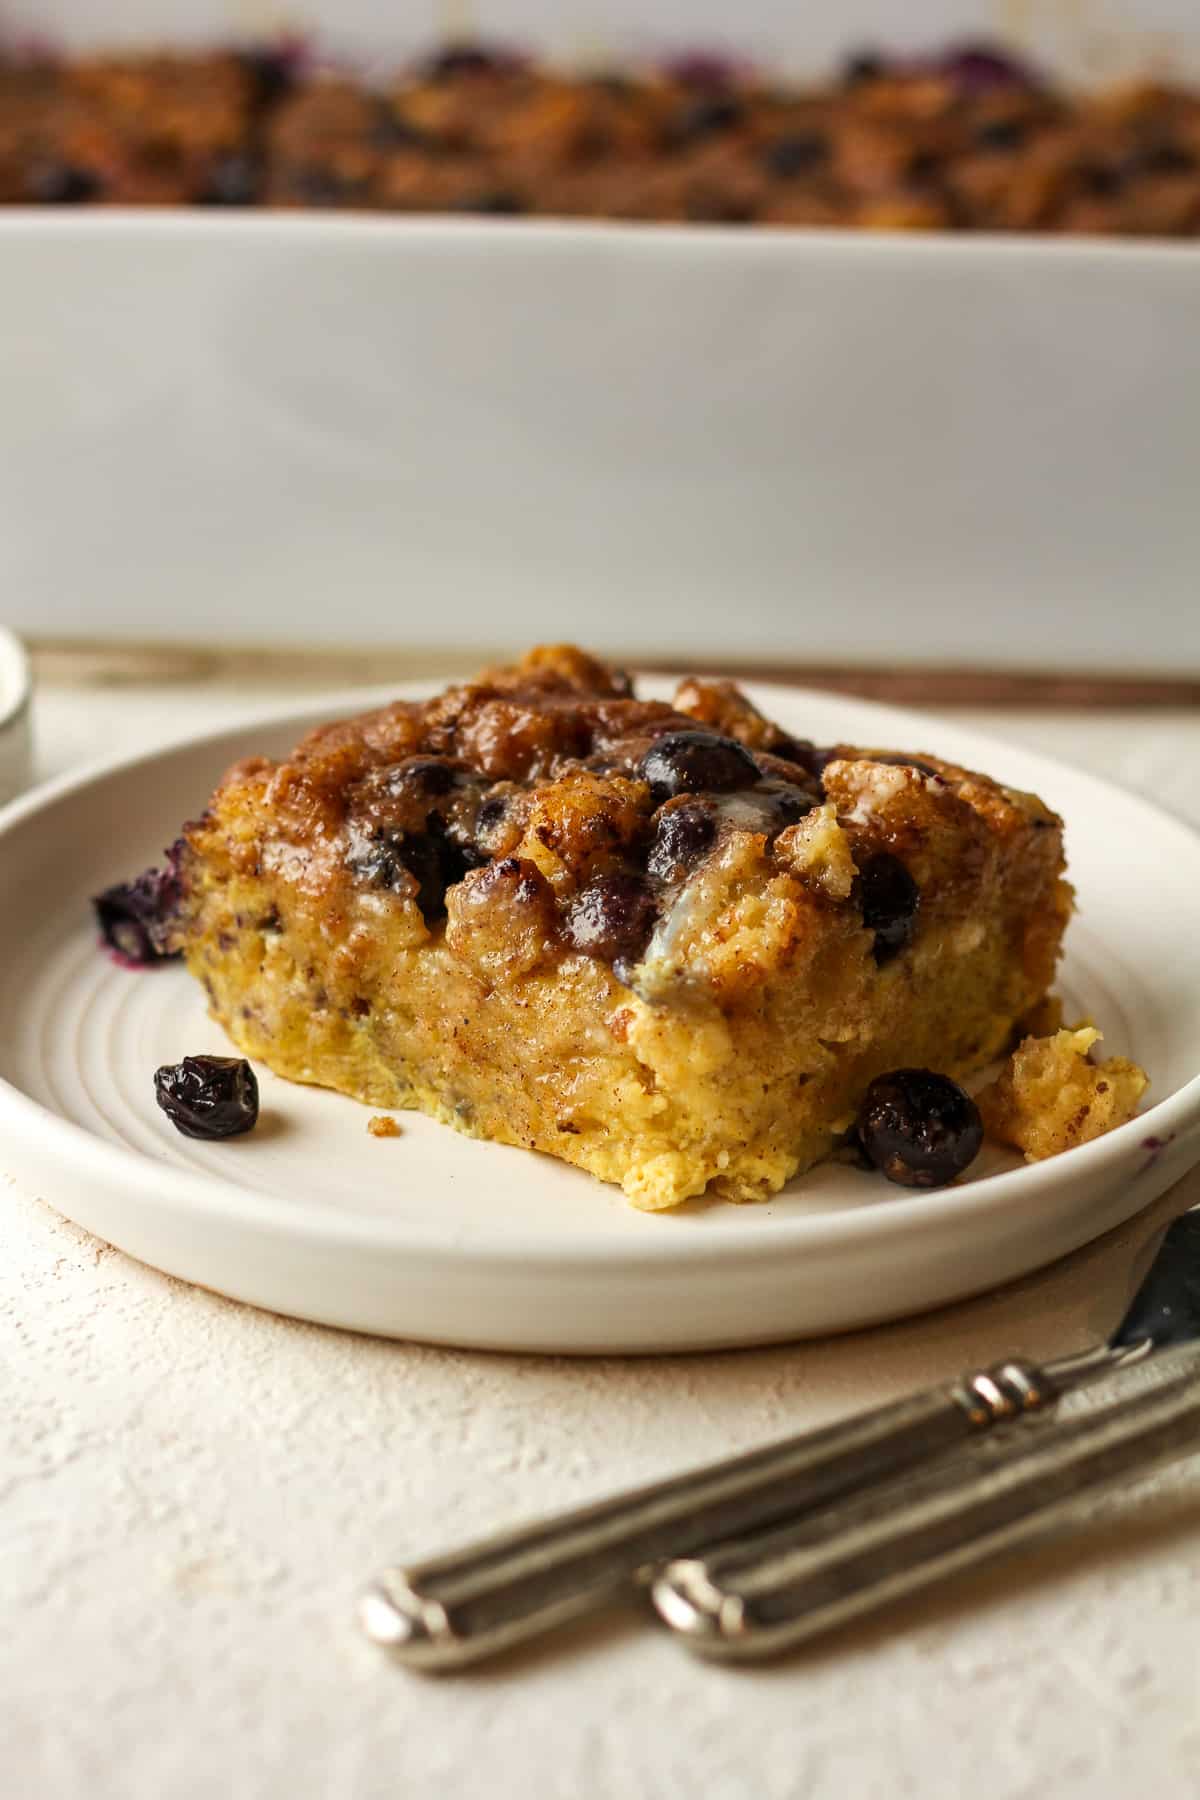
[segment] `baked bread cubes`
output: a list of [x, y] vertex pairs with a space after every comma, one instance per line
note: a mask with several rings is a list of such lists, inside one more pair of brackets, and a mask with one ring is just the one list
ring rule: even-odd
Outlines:
[[822, 751], [772, 725], [731, 683], [687, 680], [670, 704], [636, 698], [628, 678], [571, 647], [551, 647], [422, 702], [404, 702], [311, 732], [285, 761], [247, 760], [230, 771], [175, 853], [179, 900], [171, 938], [207, 991], [212, 1011], [240, 1048], [286, 1078], [335, 1088], [376, 1108], [418, 1108], [466, 1133], [555, 1155], [621, 1187], [637, 1207], [665, 1209], [706, 1191], [739, 1202], [769, 1195], [844, 1139], [871, 1078], [902, 1065], [929, 1066], [961, 1079], [998, 1057], [1049, 989], [1071, 907], [1059, 819], [1036, 798], [935, 758], [841, 745]]
[[450, 43], [378, 84], [295, 43], [220, 51], [51, 55], [0, 32], [0, 204], [273, 207], [403, 214], [518, 216], [840, 229], [1073, 233], [1160, 238], [1200, 236], [1200, 90], [1152, 79], [1087, 92], [1067, 91], [1008, 50], [974, 43], [927, 55], [853, 55], [838, 74], [814, 85], [734, 59], [690, 55], [655, 65], [569, 71], [476, 43]]

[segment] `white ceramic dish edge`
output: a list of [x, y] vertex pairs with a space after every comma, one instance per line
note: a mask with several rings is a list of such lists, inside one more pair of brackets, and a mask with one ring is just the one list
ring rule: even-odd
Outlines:
[[0, 343], [0, 575], [12, 626], [49, 637], [257, 643], [405, 644], [438, 652], [454, 641], [545, 641], [567, 629], [618, 655], [783, 661], [936, 664], [1190, 674], [1200, 668], [1200, 616], [1193, 593], [1200, 538], [1190, 472], [1200, 463], [1198, 252], [1192, 244], [515, 221], [11, 210], [0, 218], [7, 329]]

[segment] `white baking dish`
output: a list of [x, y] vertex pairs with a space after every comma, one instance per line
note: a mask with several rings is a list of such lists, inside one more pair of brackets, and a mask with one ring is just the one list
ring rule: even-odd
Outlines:
[[1194, 672], [1199, 669], [1200, 247], [1109, 243], [277, 215], [9, 213], [1, 216], [0, 584], [8, 623], [41, 635], [156, 637], [185, 641], [389, 642], [436, 648], [572, 635], [623, 653]]

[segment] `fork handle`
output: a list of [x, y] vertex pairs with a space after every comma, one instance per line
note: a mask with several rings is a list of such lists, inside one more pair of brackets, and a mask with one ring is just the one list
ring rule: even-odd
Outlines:
[[1200, 1345], [1156, 1357], [1155, 1369], [1163, 1378], [1145, 1391], [1043, 1433], [996, 1440], [823, 1514], [764, 1534], [761, 1541], [719, 1548], [705, 1557], [672, 1561], [653, 1584], [652, 1599], [659, 1616], [693, 1650], [722, 1660], [768, 1658], [867, 1611], [1018, 1547], [1059, 1523], [1082, 1503], [1158, 1466], [1200, 1451]]
[[836, 1424], [606, 1500], [434, 1559], [385, 1570], [362, 1598], [359, 1618], [367, 1634], [413, 1668], [453, 1670], [592, 1610], [651, 1576], [666, 1559], [756, 1530], [780, 1519], [808, 1513], [848, 1491], [952, 1450], [994, 1424], [1050, 1409], [1063, 1390], [1108, 1365], [1112, 1354], [1102, 1349], [1048, 1368], [1014, 1359]]

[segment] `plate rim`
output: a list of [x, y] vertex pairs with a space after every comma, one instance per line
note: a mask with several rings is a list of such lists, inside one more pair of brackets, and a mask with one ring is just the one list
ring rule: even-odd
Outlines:
[[[111, 1143], [41, 1102], [0, 1074], [0, 1124], [39, 1139], [39, 1153], [58, 1156], [72, 1179], [87, 1180], [90, 1165], [138, 1186], [142, 1198], [178, 1215], [222, 1212], [229, 1223], [307, 1242], [392, 1253], [410, 1248], [432, 1263], [484, 1269], [509, 1264], [560, 1277], [596, 1269], [642, 1275], [660, 1266], [679, 1271], [734, 1259], [740, 1271], [819, 1244], [825, 1250], [849, 1249], [861, 1238], [878, 1238], [884, 1251], [891, 1240], [939, 1234], [952, 1222], [1035, 1211], [1063, 1177], [1064, 1156], [1079, 1179], [1121, 1157], [1138, 1136], [1168, 1143], [1200, 1118], [1200, 1072], [1118, 1129], [1061, 1155], [936, 1190], [888, 1194], [886, 1203], [776, 1219], [758, 1243], [743, 1234], [671, 1240], [670, 1224], [681, 1212], [645, 1213], [629, 1204], [612, 1184], [602, 1184], [627, 1219], [650, 1228], [624, 1242], [577, 1227], [561, 1245], [503, 1224], [464, 1243], [459, 1227], [438, 1228], [438, 1217], [345, 1214], [297, 1196], [286, 1200], [221, 1174], [184, 1169], [127, 1146]], [[316, 723], [399, 699], [426, 697], [440, 686], [436, 677], [356, 689], [255, 708], [210, 730], [182, 732], [145, 750], [99, 758], [37, 786], [0, 809], [0, 856], [11, 831], [71, 795], [175, 754], [201, 751], [247, 732], [291, 725], [299, 732]], [[1154, 801], [1050, 755], [935, 717], [927, 723], [981, 749], [983, 768], [990, 753], [1026, 759], [1151, 815], [1195, 855], [1200, 849], [1200, 831]], [[740, 683], [753, 699], [842, 704], [905, 732], [927, 721], [914, 710], [785, 683]], [[669, 686], [679, 675], [634, 673], [646, 691]], [[766, 1214], [770, 1199], [736, 1209], [747, 1217]], [[155, 979], [156, 970], [132, 978]]]

